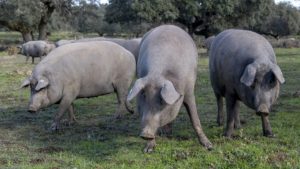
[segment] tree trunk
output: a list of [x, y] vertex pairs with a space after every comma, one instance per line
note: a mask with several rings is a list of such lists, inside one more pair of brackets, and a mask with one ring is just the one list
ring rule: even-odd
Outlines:
[[194, 37], [194, 29], [192, 25], [188, 25], [188, 33], [193, 39]]
[[32, 41], [32, 37], [31, 32], [21, 32], [23, 39], [24, 42]]
[[39, 30], [39, 34], [38, 39], [41, 40], [47, 40], [47, 21], [46, 23], [42, 21], [42, 18], [39, 24], [39, 28], [38, 26]]
[[52, 1], [48, 1], [47, 0], [43, 1], [44, 5], [46, 8], [46, 10], [42, 16], [38, 27], [39, 31], [39, 35], [38, 39], [41, 40], [47, 40], [47, 24], [49, 21], [51, 16], [55, 9], [55, 3], [54, 5]]

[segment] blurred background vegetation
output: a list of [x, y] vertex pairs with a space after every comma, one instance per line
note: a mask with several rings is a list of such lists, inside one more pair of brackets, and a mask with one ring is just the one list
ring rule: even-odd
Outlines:
[[[300, 10], [288, 3], [275, 3], [274, 0], [110, 0], [105, 5], [99, 0], [37, 0], [33, 1], [29, 0], [0, 0], [0, 31], [18, 31], [22, 36], [21, 41], [37, 40], [38, 39], [45, 40], [50, 35], [55, 32], [73, 32], [74, 38], [80, 38], [80, 33], [95, 33], [100, 36], [113, 36], [138, 37], [142, 35], [151, 28], [161, 24], [165, 24], [169, 23], [179, 25], [187, 31], [194, 37], [199, 36], [208, 37], [228, 28], [238, 28], [252, 30], [259, 33], [273, 37], [277, 39], [284, 36], [300, 34]], [[64, 37], [58, 37], [59, 40]]]

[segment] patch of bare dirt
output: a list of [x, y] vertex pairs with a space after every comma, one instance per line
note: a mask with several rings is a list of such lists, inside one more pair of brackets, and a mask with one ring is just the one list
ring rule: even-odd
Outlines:
[[36, 159], [31, 159], [30, 162], [32, 164], [41, 164], [45, 162], [45, 159], [43, 158], [34, 158]]
[[285, 161], [288, 157], [288, 155], [284, 152], [277, 152], [277, 153], [270, 155], [267, 160], [268, 162], [268, 163], [272, 164], [275, 163], [279, 163]]
[[295, 91], [297, 92], [293, 93], [293, 97], [300, 97], [300, 91]]
[[51, 153], [60, 152], [64, 151], [64, 149], [60, 147], [48, 146], [46, 147], [39, 148], [35, 151], [41, 153]]
[[17, 147], [22, 149], [29, 150], [29, 147], [23, 144], [20, 144], [5, 140], [0, 140], [0, 145], [8, 147]]

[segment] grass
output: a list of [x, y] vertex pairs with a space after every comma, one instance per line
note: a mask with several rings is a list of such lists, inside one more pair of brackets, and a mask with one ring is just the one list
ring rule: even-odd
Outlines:
[[208, 57], [203, 57], [199, 60], [198, 73], [198, 78], [196, 86], [196, 98], [198, 111], [205, 133], [214, 145], [214, 149], [210, 151], [205, 150], [198, 142], [186, 112], [183, 107], [173, 125], [173, 134], [169, 137], [162, 135], [157, 138], [157, 147], [153, 153], [145, 155], [142, 151], [145, 141], [138, 137], [140, 129], [140, 120], [138, 114], [126, 115], [122, 120], [114, 120], [113, 115], [117, 103], [114, 94], [90, 99], [80, 99], [75, 102], [76, 116], [79, 124], [69, 127], [65, 126], [61, 131], [53, 133], [48, 130], [51, 124], [54, 114], [57, 109], [56, 105], [42, 110], [36, 114], [30, 114], [26, 110], [29, 98], [29, 89], [18, 90], [21, 83], [29, 74], [34, 65], [24, 63], [26, 58], [20, 55], [14, 56], [9, 56], [4, 52], [0, 52], [0, 168], [17, 168], [32, 169], [49, 168], [53, 169], [62, 168], [78, 169], [105, 168], [212, 168], [300, 168], [300, 101], [299, 97], [300, 63], [300, 49], [276, 49], [277, 60], [284, 74], [286, 82], [282, 87], [280, 97], [270, 117], [272, 127], [277, 138], [266, 138], [262, 136], [261, 121], [253, 111], [242, 105], [240, 118], [245, 122], [240, 130], [236, 130], [234, 139], [229, 140], [222, 136], [223, 128], [216, 125], [216, 105], [208, 75]]

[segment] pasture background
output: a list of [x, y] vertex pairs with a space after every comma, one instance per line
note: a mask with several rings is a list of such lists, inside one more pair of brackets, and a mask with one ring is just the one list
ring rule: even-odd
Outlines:
[[[278, 63], [282, 70], [287, 83], [282, 86], [280, 96], [271, 114], [270, 121], [276, 138], [266, 138], [262, 136], [261, 122], [260, 117], [256, 116], [254, 112], [243, 105], [241, 109], [242, 128], [235, 131], [235, 137], [229, 140], [223, 137], [223, 127], [216, 126], [216, 102], [210, 84], [208, 68], [208, 58], [202, 52], [198, 64], [198, 77], [196, 85], [196, 99], [198, 111], [204, 131], [214, 146], [213, 151], [207, 151], [199, 144], [186, 111], [182, 108], [173, 125], [173, 134], [168, 136], [162, 134], [157, 137], [157, 146], [154, 152], [150, 154], [144, 154], [142, 150], [146, 142], [138, 137], [140, 130], [140, 121], [138, 113], [133, 115], [127, 114], [122, 120], [115, 120], [113, 116], [117, 102], [114, 94], [104, 96], [91, 99], [81, 99], [75, 101], [75, 114], [79, 123], [72, 126], [64, 126], [62, 131], [53, 133], [48, 130], [57, 109], [56, 105], [42, 110], [36, 114], [31, 114], [26, 111], [29, 98], [29, 89], [18, 89], [21, 83], [31, 72], [34, 65], [25, 62], [25, 57], [20, 55], [8, 56], [7, 52], [0, 52], [0, 168], [47, 168], [51, 169], [62, 168], [155, 168], [291, 168], [300, 168], [300, 114], [300, 88], [298, 83], [300, 79], [300, 49], [296, 48], [289, 49], [275, 49], [277, 56]], [[0, 34], [1, 43], [5, 36], [14, 44], [18, 41], [19, 35], [11, 36]], [[56, 35], [52, 34], [49, 40], [56, 40]], [[64, 34], [65, 38], [70, 38], [74, 36]]]

